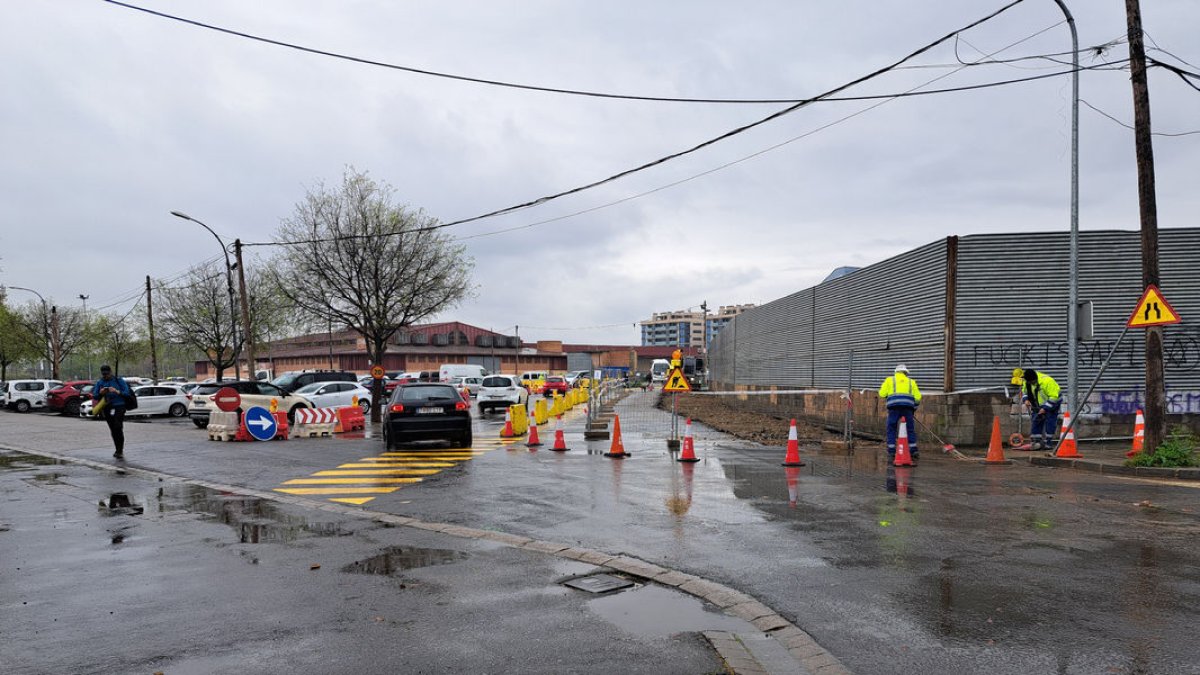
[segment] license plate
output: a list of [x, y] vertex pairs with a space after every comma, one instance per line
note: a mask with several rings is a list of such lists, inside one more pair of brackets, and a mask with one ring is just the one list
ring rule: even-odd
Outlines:
[[438, 407], [421, 407], [416, 410], [417, 414], [440, 414], [444, 412], [442, 408]]

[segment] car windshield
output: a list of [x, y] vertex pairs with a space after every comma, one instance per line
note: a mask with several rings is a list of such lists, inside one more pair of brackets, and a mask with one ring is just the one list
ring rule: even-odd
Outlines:
[[398, 390], [398, 399], [402, 402], [417, 402], [441, 399], [452, 400], [461, 400], [461, 397], [453, 387], [442, 385], [429, 386], [405, 387]]
[[512, 378], [500, 376], [491, 376], [484, 379], [482, 383], [482, 387], [509, 387], [513, 386]]
[[285, 389], [291, 386], [296, 380], [299, 374], [293, 373], [287, 373], [271, 381], [271, 383], [280, 388]]
[[222, 384], [201, 384], [193, 391], [194, 395], [199, 396], [210, 395], [215, 393], [225, 385]]
[[303, 395], [306, 394], [312, 394], [328, 384], [328, 382], [318, 382], [309, 384], [297, 389], [295, 393]]

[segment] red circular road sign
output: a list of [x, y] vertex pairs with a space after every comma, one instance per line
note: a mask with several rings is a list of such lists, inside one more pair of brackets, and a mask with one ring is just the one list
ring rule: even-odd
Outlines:
[[234, 389], [230, 387], [221, 387], [212, 397], [215, 404], [219, 409], [225, 412], [233, 412], [239, 407], [241, 402], [239, 393]]
[[370, 371], [371, 375], [374, 379], [382, 379], [385, 375], [385, 371], [383, 367], [379, 365], [375, 365]]

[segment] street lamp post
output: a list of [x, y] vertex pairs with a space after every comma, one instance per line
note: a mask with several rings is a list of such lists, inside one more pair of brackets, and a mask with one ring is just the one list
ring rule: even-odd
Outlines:
[[231, 314], [231, 337], [234, 360], [233, 362], [235, 379], [239, 377], [237, 359], [238, 346], [237, 329], [237, 314], [232, 277], [232, 267], [228, 249], [219, 235], [204, 223], [184, 213], [177, 211], [171, 211], [170, 214], [179, 218], [197, 223], [215, 237], [221, 247], [224, 255], [229, 303], [229, 307]]
[[[90, 296], [85, 294], [79, 294], [78, 297], [82, 301], [83, 305], [84, 325], [86, 327], [89, 320], [86, 303]], [[89, 379], [93, 378], [91, 347], [89, 345], [87, 357], [89, 372]]]
[[1073, 17], [1063, 0], [1054, 0], [1062, 12], [1071, 31], [1073, 60], [1072, 93], [1071, 170], [1071, 198], [1069, 260], [1068, 356], [1068, 409], [1073, 424], [1084, 402], [1078, 400], [1078, 348], [1079, 334], [1078, 315], [1079, 201], [1079, 49], [1077, 29]]
[[59, 326], [56, 306], [49, 306], [44, 297], [36, 290], [24, 287], [10, 286], [8, 288], [34, 293], [42, 303], [43, 316], [49, 316], [49, 325], [43, 334], [47, 341], [48, 350], [51, 362], [51, 378], [58, 379], [59, 375]]

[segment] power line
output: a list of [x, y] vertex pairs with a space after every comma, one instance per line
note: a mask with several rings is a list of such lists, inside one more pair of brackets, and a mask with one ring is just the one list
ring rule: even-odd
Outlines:
[[[988, 15], [921, 47], [895, 62], [829, 90], [819, 95], [798, 102], [755, 121], [735, 128], [683, 150], [675, 152], [601, 179], [556, 193], [479, 215], [439, 224], [380, 235], [345, 235], [343, 239], [410, 234], [446, 228], [510, 213], [544, 204], [557, 199], [597, 187], [693, 153], [793, 113], [817, 101], [824, 100], [838, 93], [875, 78], [924, 53], [962, 32], [969, 30], [990, 20], [1024, 1], [1015, 0]], [[243, 246], [290, 246], [325, 242], [327, 237], [285, 242], [257, 242], [243, 243]], [[116, 0], [103, 0], [110, 3]]]
[[[1091, 104], [1082, 98], [1078, 100], [1089, 108], [1119, 125], [1128, 129], [1133, 130], [1133, 126], [1122, 121]], [[1159, 132], [1152, 132], [1152, 135], [1170, 137], [1176, 137], [1200, 134], [1200, 130], [1175, 133]]]

